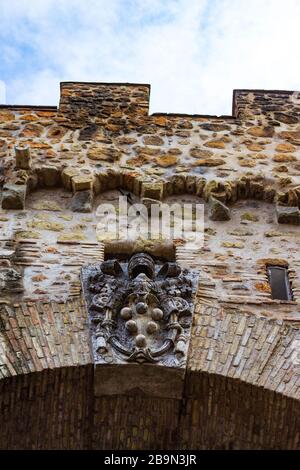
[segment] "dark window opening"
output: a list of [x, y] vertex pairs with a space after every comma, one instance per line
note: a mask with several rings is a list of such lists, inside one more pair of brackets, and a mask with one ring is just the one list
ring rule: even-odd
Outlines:
[[274, 266], [268, 266], [268, 273], [271, 290], [272, 298], [278, 300], [291, 300], [293, 299], [291, 287], [288, 275], [288, 271], [286, 267]]

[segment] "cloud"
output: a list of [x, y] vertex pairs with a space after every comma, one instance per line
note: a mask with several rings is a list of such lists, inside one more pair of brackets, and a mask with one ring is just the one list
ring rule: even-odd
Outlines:
[[152, 84], [151, 111], [200, 113], [207, 114], [231, 114], [232, 89], [237, 88], [255, 88], [300, 89], [300, 44], [298, 40], [298, 19], [300, 15], [300, 2], [296, 0], [203, 0], [88, 0], [9, 0], [0, 0], [0, 52], [1, 56], [0, 77], [7, 84], [7, 102], [26, 104], [57, 104], [59, 96], [59, 82], [64, 80], [85, 81], [140, 82]]

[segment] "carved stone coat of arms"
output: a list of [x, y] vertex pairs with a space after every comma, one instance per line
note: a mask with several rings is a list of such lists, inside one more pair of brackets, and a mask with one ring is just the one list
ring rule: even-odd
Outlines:
[[183, 269], [175, 262], [162, 263], [145, 253], [140, 253], [132, 255], [128, 262], [122, 262], [115, 259], [106, 261], [98, 265], [90, 265], [82, 268], [82, 281], [84, 294], [88, 311], [93, 353], [95, 364], [114, 363], [158, 363], [170, 367], [181, 367], [185, 364], [191, 329], [192, 319], [194, 307], [193, 300], [198, 284], [198, 273]]

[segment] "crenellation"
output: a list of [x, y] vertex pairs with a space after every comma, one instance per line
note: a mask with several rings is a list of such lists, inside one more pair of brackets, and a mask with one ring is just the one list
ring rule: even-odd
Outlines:
[[108, 84], [72, 82], [63, 82], [61, 85], [61, 91], [58, 116], [57, 119], [60, 124], [71, 128], [87, 124], [87, 126], [81, 133], [81, 140], [89, 140], [97, 130], [98, 126], [100, 126], [107, 120], [105, 128], [113, 134], [121, 130], [120, 125], [126, 125], [126, 119], [130, 118], [136, 120], [138, 117], [147, 116], [149, 109], [149, 97], [150, 89], [149, 85], [119, 84]]
[[281, 123], [290, 124], [297, 124], [299, 120], [300, 102], [300, 97], [299, 92], [293, 91], [279, 91], [257, 90], [234, 90], [233, 95], [233, 115], [239, 119], [258, 120], [265, 121], [268, 119], [272, 126], [280, 126]]

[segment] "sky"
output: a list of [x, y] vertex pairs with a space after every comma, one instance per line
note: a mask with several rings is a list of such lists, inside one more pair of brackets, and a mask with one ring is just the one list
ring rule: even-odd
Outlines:
[[233, 89], [252, 88], [300, 90], [300, 47], [299, 34], [300, 0], [0, 0], [0, 104], [59, 105], [59, 81], [131, 82], [151, 84], [150, 112], [161, 112], [209, 114], [231, 114], [232, 96]]

